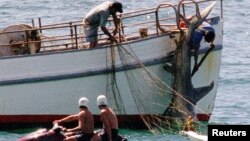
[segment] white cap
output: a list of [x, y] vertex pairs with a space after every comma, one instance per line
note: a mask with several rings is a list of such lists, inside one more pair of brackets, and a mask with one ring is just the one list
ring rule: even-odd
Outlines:
[[106, 105], [108, 105], [106, 96], [104, 95], [99, 95], [97, 98], [97, 106]]
[[79, 107], [84, 106], [88, 108], [88, 106], [89, 100], [85, 97], [81, 97], [79, 100]]

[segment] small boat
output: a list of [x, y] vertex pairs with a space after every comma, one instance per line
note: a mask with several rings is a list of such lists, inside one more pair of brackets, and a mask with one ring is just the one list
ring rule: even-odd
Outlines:
[[208, 141], [208, 136], [204, 135], [201, 135], [196, 132], [192, 131], [181, 131], [181, 134], [187, 136], [188, 137], [190, 141]]
[[[54, 125], [51, 129], [47, 129], [45, 128], [39, 129], [22, 137], [17, 140], [18, 141], [64, 141], [65, 137], [66, 138], [63, 131], [64, 129], [62, 128], [65, 128], [56, 124], [54, 124]], [[120, 135], [119, 134], [116, 140], [117, 141], [126, 141], [128, 140], [124, 137]], [[94, 136], [98, 136], [98, 132], [96, 132]]]
[[[204, 7], [211, 5], [215, 1], [207, 0], [202, 0], [192, 1], [188, 0], [180, 4], [181, 9], [177, 10], [179, 4], [164, 3], [152, 8], [129, 12], [119, 15], [120, 21], [119, 40], [119, 44], [111, 44], [101, 31], [99, 35], [98, 47], [92, 49], [88, 49], [83, 32], [82, 20], [50, 24], [46, 25], [42, 24], [42, 19], [39, 18], [37, 22], [34, 18], [31, 25], [19, 25], [7, 27], [0, 34], [0, 49], [5, 48], [0, 57], [0, 98], [0, 128], [18, 127], [23, 127], [23, 125], [46, 124], [51, 124], [53, 121], [78, 112], [77, 106], [77, 102], [80, 97], [87, 97], [90, 101], [90, 109], [94, 116], [96, 124], [100, 123], [99, 110], [96, 104], [96, 97], [101, 94], [106, 94], [109, 102], [109, 106], [113, 108], [117, 115], [120, 126], [137, 128], [145, 125], [142, 115], [148, 116], [155, 115], [163, 116], [172, 102], [173, 96], [173, 88], [174, 76], [167, 66], [172, 62], [180, 39], [179, 18], [180, 12], [184, 15], [188, 16], [189, 9], [194, 5]], [[195, 116], [202, 121], [208, 121], [213, 109], [217, 91], [221, 60], [223, 29], [223, 18], [220, 11], [212, 14], [206, 20], [215, 30], [216, 34], [216, 38], [214, 42], [215, 47], [206, 58], [201, 66], [192, 78], [193, 87], [201, 87], [209, 85], [213, 82], [213, 87], [206, 96], [200, 98], [195, 105]], [[210, 48], [208, 43], [202, 42], [199, 53], [199, 58], [202, 58]], [[114, 27], [110, 21], [110, 31]], [[192, 64], [194, 64], [194, 60], [192, 55]]]

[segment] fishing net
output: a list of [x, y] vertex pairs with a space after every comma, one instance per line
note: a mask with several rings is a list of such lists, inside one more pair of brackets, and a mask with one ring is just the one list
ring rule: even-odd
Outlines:
[[[107, 90], [107, 96], [110, 101], [111, 108], [112, 106], [118, 114], [126, 114], [121, 96], [121, 92], [119, 89], [117, 77], [115, 72], [117, 71], [115, 67], [115, 55], [119, 56], [124, 71], [119, 73], [123, 73], [125, 80], [122, 80], [128, 84], [129, 90], [125, 93], [131, 93], [133, 99], [137, 109], [139, 111], [141, 119], [142, 119], [146, 126], [153, 134], [170, 133], [177, 133], [185, 128], [192, 128], [195, 126], [199, 125], [199, 127], [194, 127], [200, 129], [204, 125], [194, 121], [190, 122], [190, 117], [186, 123], [179, 119], [171, 116], [170, 113], [171, 110], [175, 110], [181, 112], [186, 112], [182, 110], [182, 106], [176, 107], [173, 102], [174, 95], [179, 96], [183, 98], [180, 94], [176, 93], [172, 88], [173, 76], [165, 76], [169, 78], [164, 78], [160, 79], [154, 72], [157, 66], [147, 66], [143, 64], [133, 51], [132, 47], [128, 44], [124, 45], [117, 44], [112, 46], [111, 51], [111, 58], [112, 62], [111, 69], [113, 73], [109, 74], [107, 78], [108, 83]], [[188, 117], [192, 113], [184, 113]], [[118, 52], [116, 55], [115, 53], [116, 48]], [[182, 105], [180, 102], [178, 105]]]
[[[120, 90], [121, 78], [117, 78], [118, 74], [122, 74], [118, 76], [124, 78], [124, 84], [129, 87], [125, 93], [129, 93], [134, 101], [136, 109], [139, 113], [141, 118], [147, 127], [153, 134], [170, 133], [179, 133], [180, 130], [195, 130], [204, 133], [206, 130], [207, 122], [202, 123], [198, 121], [195, 117], [189, 117], [194, 114], [188, 112], [190, 111], [185, 110], [186, 106], [183, 102], [188, 103], [200, 111], [207, 113], [198, 107], [191, 103], [190, 101], [183, 97], [183, 95], [173, 90], [173, 83], [174, 79], [171, 73], [156, 72], [161, 70], [165, 71], [167, 70], [162, 69], [167, 63], [167, 61], [156, 64], [151, 64], [143, 61], [138, 58], [135, 52], [128, 42], [121, 44], [113, 44], [111, 51], [111, 69], [113, 73], [107, 77], [108, 82], [107, 93], [109, 98], [112, 99], [112, 105], [118, 114], [126, 114], [126, 110], [123, 106], [125, 105], [122, 97], [120, 96], [125, 92]], [[174, 112], [181, 113], [186, 116], [183, 117], [173, 116]], [[181, 39], [184, 39], [185, 34], [183, 34], [177, 42], [181, 43]], [[119, 67], [119, 62], [122, 67], [122, 71], [116, 70], [120, 68]], [[153, 15], [148, 16], [150, 17], [145, 18], [153, 17]], [[174, 99], [182, 99], [179, 101]], [[131, 33], [133, 32], [131, 28]], [[158, 75], [163, 74], [165, 75]]]
[[[114, 46], [112, 46], [110, 52], [111, 56], [110, 58], [111, 62], [111, 66], [110, 69], [112, 73], [108, 74], [107, 77], [107, 85], [108, 83], [106, 90], [107, 88], [106, 93], [108, 94], [107, 97], [108, 98], [110, 102], [108, 103], [113, 107], [115, 107], [115, 110], [120, 114], [125, 114], [124, 107], [124, 105], [121, 99], [121, 97], [120, 90], [119, 90], [116, 78], [115, 69], [115, 50]], [[108, 67], [108, 64], [107, 65]]]

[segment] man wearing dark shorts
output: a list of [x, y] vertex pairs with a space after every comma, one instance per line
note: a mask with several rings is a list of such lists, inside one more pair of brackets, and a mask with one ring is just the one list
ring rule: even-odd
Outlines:
[[[116, 141], [116, 140], [118, 137], [118, 130], [116, 129], [111, 129], [111, 131], [112, 141]], [[109, 136], [107, 132], [107, 130], [106, 132], [104, 128], [103, 133], [100, 134], [102, 141], [109, 141]]]
[[78, 126], [74, 128], [69, 129], [65, 129], [66, 133], [65, 132], [66, 139], [63, 141], [90, 141], [90, 140], [94, 135], [94, 120], [92, 114], [88, 109], [88, 105], [89, 101], [87, 98], [83, 97], [79, 99], [79, 104], [80, 112], [77, 114], [68, 116], [60, 120], [53, 121], [55, 122], [53, 123], [63, 124], [61, 123], [69, 122], [73, 121], [78, 120]]
[[90, 141], [91, 139], [94, 135], [94, 133], [86, 133], [80, 132], [76, 134], [75, 137], [77, 141]]
[[118, 136], [118, 123], [116, 115], [112, 109], [108, 107], [108, 104], [106, 96], [102, 95], [99, 95], [97, 98], [97, 106], [98, 106], [100, 110], [100, 114], [101, 120], [103, 123], [103, 127], [104, 127], [103, 131], [100, 135], [102, 139], [102, 141], [116, 141], [116, 140]]

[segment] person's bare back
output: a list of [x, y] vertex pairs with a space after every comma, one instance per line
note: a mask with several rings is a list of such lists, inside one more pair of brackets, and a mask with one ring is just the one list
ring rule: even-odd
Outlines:
[[57, 120], [53, 122], [56, 123], [61, 124], [64, 122], [68, 122], [78, 120], [78, 126], [68, 129], [65, 128], [66, 133], [65, 134], [66, 137], [64, 141], [74, 141], [81, 140], [90, 141], [91, 139], [94, 135], [94, 120], [92, 114], [88, 109], [88, 105], [89, 101], [86, 97], [83, 97], [79, 99], [79, 105], [80, 111], [79, 113], [74, 115], [70, 115], [60, 120]]
[[100, 134], [102, 141], [110, 141], [114, 140], [118, 138], [118, 121], [115, 113], [112, 109], [108, 107], [108, 104], [107, 99], [105, 95], [99, 95], [97, 98], [97, 106], [99, 107], [100, 111], [100, 116], [103, 123], [104, 131], [104, 132]]
[[84, 110], [79, 113], [79, 125], [83, 128], [81, 128], [83, 133], [93, 133], [94, 129], [94, 120], [91, 112], [87, 109]]
[[[108, 126], [112, 129], [118, 129], [118, 124], [116, 115], [112, 109], [107, 107], [105, 108], [103, 108], [100, 113], [101, 119], [103, 122], [107, 122]], [[105, 129], [105, 125], [104, 123], [104, 127]]]

